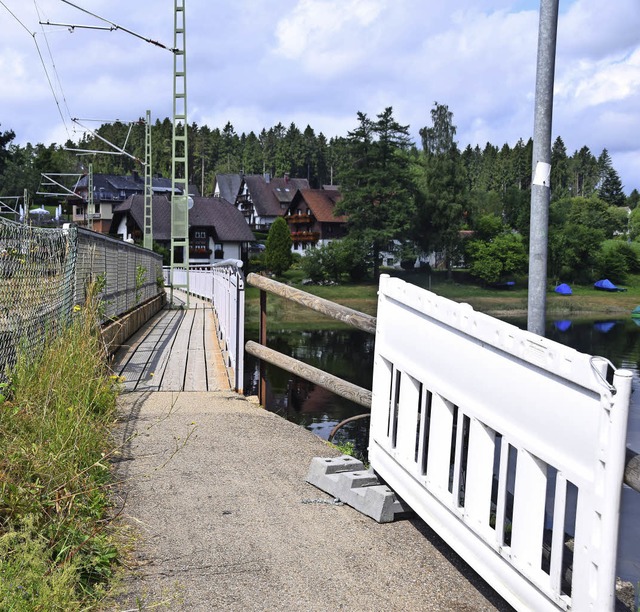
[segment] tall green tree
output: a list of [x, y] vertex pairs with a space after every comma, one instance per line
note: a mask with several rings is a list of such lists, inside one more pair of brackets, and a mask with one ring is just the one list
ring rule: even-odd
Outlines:
[[602, 180], [598, 192], [598, 197], [602, 200], [606, 202], [611, 206], [621, 207], [626, 205], [626, 198], [620, 178], [616, 170], [611, 166], [610, 166], [604, 170]]
[[423, 148], [422, 169], [418, 178], [421, 190], [414, 236], [424, 251], [429, 252], [435, 250], [443, 251], [447, 268], [450, 273], [454, 261], [461, 251], [462, 246], [460, 231], [464, 226], [468, 203], [460, 154], [455, 139], [456, 128], [453, 122], [453, 114], [447, 106], [436, 103], [431, 111], [432, 125], [421, 130]]
[[293, 259], [291, 248], [292, 246], [291, 234], [287, 223], [283, 217], [278, 217], [271, 226], [267, 237], [266, 248], [264, 254], [265, 264], [268, 269], [278, 276], [280, 276], [291, 267]]
[[570, 196], [570, 184], [571, 182], [569, 164], [569, 160], [564, 142], [559, 135], [553, 143], [551, 153], [551, 194], [554, 199], [564, 198]]
[[346, 143], [347, 162], [340, 174], [340, 181], [343, 197], [336, 207], [336, 214], [348, 215], [348, 229], [350, 234], [370, 245], [374, 264], [374, 277], [378, 275], [381, 252], [395, 249], [398, 243], [406, 239], [411, 226], [415, 223], [415, 202], [410, 165], [409, 151], [411, 144], [408, 132], [409, 126], [399, 124], [393, 116], [392, 107], [388, 107], [372, 121], [366, 114], [358, 112], [358, 127], [349, 133]]

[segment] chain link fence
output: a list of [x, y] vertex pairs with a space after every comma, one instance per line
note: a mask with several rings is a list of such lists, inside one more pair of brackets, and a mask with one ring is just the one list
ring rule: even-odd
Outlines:
[[75, 295], [74, 274], [77, 252], [78, 230], [72, 226], [63, 230], [38, 228], [0, 218], [0, 379], [4, 378], [6, 370], [15, 363], [16, 347], [23, 342], [25, 350], [30, 351], [40, 344], [47, 333], [54, 333], [57, 326], [68, 319], [73, 307]]
[[87, 283], [96, 282], [101, 289], [98, 295], [101, 302], [101, 311], [102, 323], [114, 319], [164, 290], [163, 285], [162, 257], [152, 251], [85, 229], [80, 229], [78, 237], [78, 251], [75, 281], [75, 303], [83, 304]]
[[48, 333], [53, 333], [69, 319], [75, 305], [83, 305], [88, 283], [98, 283], [101, 323], [114, 319], [163, 291], [162, 257], [150, 251], [73, 225], [58, 229], [47, 229], [14, 222], [0, 216], [0, 382], [6, 379], [6, 372], [15, 364], [17, 347], [22, 344], [27, 351], [32, 351], [42, 344]]

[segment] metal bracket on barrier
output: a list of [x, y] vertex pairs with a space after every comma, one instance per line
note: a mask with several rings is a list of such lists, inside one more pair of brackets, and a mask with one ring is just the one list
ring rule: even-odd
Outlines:
[[609, 367], [610, 367], [614, 373], [616, 369], [612, 362], [606, 358], [597, 356], [592, 356], [590, 359], [590, 364], [594, 372], [603, 385], [606, 386], [612, 395], [615, 395], [617, 391], [614, 385], [610, 383], [603, 374], [601, 370], [596, 364], [596, 360], [602, 362]]

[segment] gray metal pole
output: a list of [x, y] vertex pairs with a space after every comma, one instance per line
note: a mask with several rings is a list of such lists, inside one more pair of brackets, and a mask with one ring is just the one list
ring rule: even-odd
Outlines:
[[528, 317], [527, 330], [543, 336], [545, 331], [547, 268], [548, 218], [550, 194], [552, 114], [558, 13], [559, 0], [541, 0], [537, 64], [532, 173], [529, 266]]

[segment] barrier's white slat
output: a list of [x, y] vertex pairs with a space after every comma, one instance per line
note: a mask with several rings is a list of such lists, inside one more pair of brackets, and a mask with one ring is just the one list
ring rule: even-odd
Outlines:
[[565, 543], [565, 526], [567, 491], [567, 481], [559, 472], [556, 476], [554, 503], [553, 530], [551, 549], [550, 570], [550, 586], [554, 594], [560, 595], [561, 591], [562, 573], [563, 551]]
[[538, 459], [526, 451], [521, 450], [518, 454], [515, 487], [511, 545], [513, 562], [516, 566], [534, 574], [539, 570], [541, 565], [545, 504], [547, 483], [546, 474], [546, 466]]
[[474, 529], [481, 531], [487, 530], [490, 524], [491, 496], [493, 477], [493, 466], [495, 443], [495, 433], [474, 418], [470, 423], [469, 442], [467, 466], [467, 474], [465, 490], [465, 514], [467, 523], [472, 525]]
[[407, 374], [402, 377], [399, 400], [400, 408], [398, 425], [396, 451], [400, 459], [408, 464], [414, 461], [415, 453], [416, 432], [418, 419], [419, 397], [419, 383]]
[[495, 525], [495, 540], [492, 541], [499, 547], [502, 547], [504, 541], [506, 514], [508, 494], [507, 488], [508, 478], [509, 454], [510, 444], [506, 438], [502, 436], [498, 472], [498, 486]]
[[448, 494], [449, 473], [453, 424], [453, 405], [438, 395], [434, 395], [432, 403], [431, 419], [429, 437], [429, 452], [427, 468], [427, 480], [430, 490], [440, 495]]

